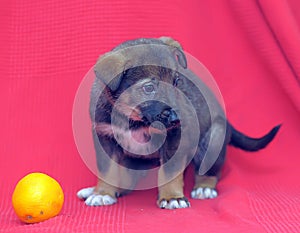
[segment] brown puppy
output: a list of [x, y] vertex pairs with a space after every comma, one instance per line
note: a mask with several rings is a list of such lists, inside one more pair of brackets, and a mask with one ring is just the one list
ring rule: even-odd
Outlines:
[[196, 199], [217, 198], [216, 186], [225, 157], [227, 143], [248, 151], [256, 151], [265, 147], [275, 136], [279, 129], [278, 125], [262, 138], [256, 139], [245, 136], [232, 127], [226, 120], [223, 110], [212, 93], [187, 67], [187, 60], [179, 42], [167, 37], [156, 39], [139, 39], [125, 42], [100, 58], [95, 66], [96, 79], [92, 88], [90, 106], [90, 113], [93, 124], [93, 135], [97, 158], [97, 162], [99, 173], [99, 179], [96, 187], [82, 189], [77, 194], [79, 198], [85, 199], [85, 204], [93, 206], [116, 204], [117, 197], [135, 188], [138, 181], [148, 171], [156, 171], [158, 175], [157, 185], [159, 189], [158, 207], [168, 209], [189, 207], [190, 203], [183, 193], [183, 172], [191, 160], [195, 168], [195, 184], [190, 196]]

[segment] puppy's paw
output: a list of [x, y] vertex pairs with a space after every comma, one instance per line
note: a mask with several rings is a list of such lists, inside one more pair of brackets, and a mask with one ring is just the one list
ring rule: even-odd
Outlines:
[[191, 197], [194, 199], [212, 199], [217, 197], [218, 195], [217, 191], [215, 190], [217, 189], [207, 187], [203, 188], [204, 187], [200, 187], [195, 189], [191, 192]]
[[87, 188], [84, 188], [77, 192], [77, 197], [81, 199], [85, 200], [85, 204], [89, 206], [98, 206], [111, 205], [117, 202], [117, 199], [109, 195], [104, 195], [95, 193], [95, 187], [91, 187]]
[[183, 208], [187, 208], [191, 206], [187, 198], [183, 197], [183, 198], [170, 199], [170, 200], [163, 199], [159, 201], [158, 202], [158, 206], [162, 209], [174, 209]]
[[88, 197], [85, 201], [85, 204], [89, 206], [102, 206], [115, 204], [117, 201], [117, 199], [110, 196], [110, 195], [92, 194], [92, 195]]
[[86, 200], [86, 199], [94, 193], [95, 187], [87, 187], [89, 188], [84, 188], [78, 191], [77, 193], [77, 197], [80, 199]]

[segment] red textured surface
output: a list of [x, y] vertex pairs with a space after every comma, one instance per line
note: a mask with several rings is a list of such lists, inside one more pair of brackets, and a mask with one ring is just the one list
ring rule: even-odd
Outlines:
[[[145, 1], [131, 0], [91, 1], [71, 0], [61, 1], [54, 0], [30, 1], [2, 1], [0, 9], [1, 28], [0, 33], [0, 103], [1, 107], [0, 122], [0, 232], [191, 232], [300, 232], [300, 192], [299, 177], [300, 151], [299, 147], [300, 129], [300, 43], [300, 2], [296, 0], [220, 1], [189, 0], [185, 1]], [[229, 149], [223, 178], [218, 187], [220, 195], [216, 200], [198, 201], [191, 200], [192, 208], [172, 211], [160, 210], [155, 206], [156, 190], [138, 191], [120, 199], [118, 204], [110, 207], [90, 208], [76, 198], [75, 193], [80, 188], [93, 185], [96, 179], [83, 163], [77, 151], [72, 134], [72, 105], [76, 91], [85, 74], [95, 62], [98, 56], [124, 40], [140, 37], [156, 37], [167, 34], [180, 41], [186, 50], [205, 64], [214, 76], [223, 94], [229, 119], [238, 129], [252, 136], [260, 136], [279, 123], [283, 123], [282, 129], [268, 148], [255, 154], [247, 153], [233, 148]], [[45, 172], [57, 179], [65, 191], [65, 203], [60, 216], [39, 224], [27, 225], [20, 223], [13, 212], [11, 201], [13, 189], [18, 180], [26, 174], [34, 171]], [[190, 192], [192, 182], [187, 180], [186, 193]]]

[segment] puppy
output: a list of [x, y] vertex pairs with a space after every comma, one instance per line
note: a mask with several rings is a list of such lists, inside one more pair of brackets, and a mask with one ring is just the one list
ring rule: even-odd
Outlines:
[[92, 130], [96, 153], [99, 176], [97, 186], [80, 190], [77, 194], [79, 198], [84, 199], [86, 204], [92, 206], [110, 205], [116, 203], [118, 197], [127, 193], [135, 188], [141, 177], [146, 176], [147, 171], [157, 172], [158, 199], [157, 203], [160, 208], [169, 209], [190, 207], [190, 203], [183, 193], [183, 173], [188, 164], [192, 162], [195, 172], [195, 184], [190, 196], [195, 199], [204, 199], [217, 197], [216, 185], [220, 177], [220, 172], [224, 163], [227, 144], [232, 145], [247, 151], [256, 151], [262, 149], [272, 141], [281, 126], [276, 126], [267, 134], [260, 138], [251, 138], [236, 130], [226, 119], [224, 112], [217, 99], [207, 86], [187, 68], [187, 60], [180, 44], [171, 38], [163, 37], [158, 39], [140, 39], [127, 41], [100, 57], [94, 68], [96, 76], [91, 92], [90, 107], [90, 114], [93, 125]]

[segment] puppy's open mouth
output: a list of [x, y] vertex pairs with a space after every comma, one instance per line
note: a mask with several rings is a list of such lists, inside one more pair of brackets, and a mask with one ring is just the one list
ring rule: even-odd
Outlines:
[[180, 126], [180, 122], [179, 120], [175, 122], [172, 122], [172, 125], [167, 128], [162, 125], [162, 123], [155, 122], [149, 126], [137, 128], [138, 129], [133, 129], [131, 130], [131, 134], [135, 140], [141, 143], [146, 143], [151, 140], [151, 134], [153, 137], [153, 134], [166, 135], [167, 132], [173, 129], [181, 127]]
[[161, 123], [154, 122], [154, 123], [149, 126], [149, 132], [152, 133], [157, 134], [161, 134], [165, 132], [165, 131], [169, 131], [173, 129], [180, 128], [181, 124], [180, 125], [180, 120], [177, 120], [172, 122], [166, 126]]
[[159, 118], [156, 119], [151, 122], [145, 117], [141, 117], [136, 114], [132, 116], [130, 119], [130, 129], [132, 130], [142, 128], [147, 129], [147, 132], [150, 134], [165, 134], [166, 131], [169, 131], [173, 129], [179, 128], [181, 127], [181, 123], [179, 119], [174, 120], [170, 122], [166, 122]]
[[162, 109], [161, 111], [157, 111], [154, 107], [154, 111], [148, 110], [152, 107], [148, 107], [141, 110], [142, 109], [134, 110], [132, 111], [129, 117], [129, 128], [132, 130], [138, 129], [142, 127], [146, 129], [149, 134], [165, 134], [167, 130], [168, 131], [181, 127], [181, 123], [180, 118], [176, 112], [173, 109], [169, 108]]

